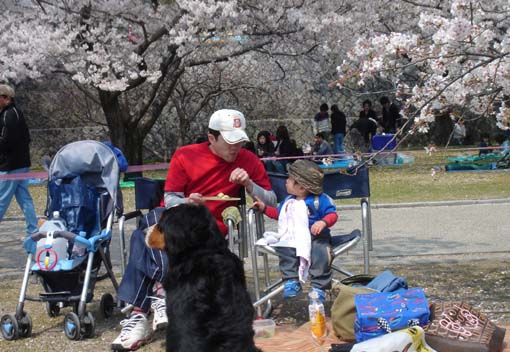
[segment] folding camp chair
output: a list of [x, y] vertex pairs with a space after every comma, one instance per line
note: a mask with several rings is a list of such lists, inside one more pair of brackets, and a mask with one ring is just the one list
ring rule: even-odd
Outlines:
[[[334, 199], [360, 198], [362, 225], [362, 230], [355, 229], [351, 233], [344, 235], [332, 235], [332, 260], [356, 246], [359, 241], [363, 239], [364, 273], [369, 274], [369, 252], [372, 248], [371, 233], [370, 194], [368, 167], [364, 166], [351, 168], [345, 172], [325, 173], [323, 186], [324, 192]], [[264, 231], [264, 224], [261, 213], [251, 208], [248, 213], [248, 243], [253, 244], [249, 248], [252, 261], [255, 295], [254, 305], [257, 309], [259, 315], [267, 316], [272, 308], [270, 299], [283, 291], [284, 287], [282, 279], [272, 283], [270, 279], [268, 254], [278, 256], [273, 246], [255, 244], [256, 240], [261, 237]], [[273, 189], [277, 195], [278, 203], [284, 200], [287, 195], [285, 185], [286, 175], [269, 173]], [[265, 287], [261, 290], [257, 258], [262, 256]], [[332, 263], [332, 269], [346, 276], [353, 276], [350, 272]], [[261, 307], [263, 303], [267, 303], [266, 309], [263, 315]]]
[[142, 177], [134, 178], [135, 194], [135, 211], [124, 214], [118, 220], [119, 225], [121, 257], [121, 268], [122, 274], [124, 273], [127, 260], [127, 251], [125, 243], [125, 222], [131, 219], [135, 218], [139, 219], [143, 215], [142, 211], [149, 211], [159, 206], [164, 193], [163, 190], [165, 180], [161, 179], [153, 179]]

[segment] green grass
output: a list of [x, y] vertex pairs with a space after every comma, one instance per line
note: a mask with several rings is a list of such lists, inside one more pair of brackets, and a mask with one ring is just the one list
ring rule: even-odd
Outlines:
[[[388, 203], [434, 201], [454, 200], [479, 199], [510, 198], [510, 189], [509, 185], [510, 175], [508, 171], [445, 172], [438, 168], [446, 164], [445, 157], [456, 155], [452, 153], [436, 153], [431, 156], [417, 152], [409, 153], [415, 157], [415, 162], [411, 165], [371, 167], [370, 174], [371, 197], [372, 203]], [[437, 169], [433, 177], [432, 168]]]
[[[437, 171], [433, 177], [431, 169], [446, 165], [445, 157], [457, 155], [451, 152], [438, 152], [430, 156], [422, 152], [405, 151], [405, 153], [414, 156], [416, 161], [412, 164], [397, 166], [371, 166], [370, 174], [371, 200], [373, 204], [384, 203], [417, 202], [455, 200], [472, 200], [506, 198], [510, 198], [510, 171], [462, 172], [453, 172]], [[46, 185], [31, 185], [30, 191], [34, 200], [38, 214], [42, 214], [46, 204]], [[134, 210], [134, 189], [123, 189], [125, 212]], [[14, 200], [5, 216], [21, 216], [21, 211]], [[166, 170], [144, 172], [145, 177], [162, 178], [166, 177]], [[358, 200], [346, 200], [341, 203], [354, 203]]]

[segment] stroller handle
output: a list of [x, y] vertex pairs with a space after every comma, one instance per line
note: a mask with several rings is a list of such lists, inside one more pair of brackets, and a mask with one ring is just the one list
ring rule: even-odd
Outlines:
[[[79, 244], [85, 247], [90, 251], [95, 252], [99, 244], [106, 240], [111, 239], [111, 230], [104, 230], [98, 235], [92, 237], [88, 239], [84, 237], [80, 236], [68, 231], [62, 230], [64, 231], [53, 231], [53, 238], [63, 238], [69, 241], [69, 240], [74, 241], [75, 244]], [[47, 237], [47, 232], [42, 232], [40, 231], [28, 236], [25, 240], [23, 246], [27, 251], [29, 253], [35, 254], [36, 248], [36, 243], [40, 240]]]
[[[75, 241], [76, 237], [81, 237], [73, 233], [68, 231], [54, 231], [53, 233], [53, 237], [56, 238], [60, 238], [58, 237], [64, 238], [67, 240]], [[37, 242], [42, 239], [47, 237], [47, 232], [38, 232], [28, 236], [30, 238], [35, 242]]]

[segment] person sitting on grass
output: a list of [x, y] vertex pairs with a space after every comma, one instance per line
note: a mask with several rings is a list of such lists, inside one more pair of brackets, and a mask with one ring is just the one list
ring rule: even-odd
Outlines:
[[489, 135], [487, 134], [482, 134], [482, 141], [478, 144], [479, 150], [479, 157], [484, 157], [488, 154], [492, 153], [493, 151], [491, 147], [490, 149], [490, 142]]
[[320, 132], [315, 135], [315, 142], [313, 148], [313, 154], [318, 156], [325, 155], [332, 155], [333, 151], [330, 144], [325, 140], [325, 136], [324, 133]]
[[498, 134], [495, 138], [500, 148], [498, 150], [499, 154], [502, 155], [507, 155], [510, 151], [510, 133], [506, 131], [503, 133]]
[[334, 201], [328, 195], [324, 193], [322, 188], [324, 175], [322, 171], [314, 162], [307, 160], [298, 160], [289, 166], [289, 175], [286, 181], [286, 190], [289, 195], [277, 208], [268, 206], [257, 197], [253, 205], [271, 219], [278, 219], [278, 233], [266, 232], [262, 241], [275, 247], [279, 257], [279, 266], [284, 282], [283, 298], [296, 297], [302, 290], [300, 281], [305, 282], [308, 275], [310, 274], [312, 290], [317, 291], [320, 301], [325, 302], [325, 290], [331, 288], [332, 273], [331, 268], [331, 236], [329, 228], [335, 224], [338, 218]]

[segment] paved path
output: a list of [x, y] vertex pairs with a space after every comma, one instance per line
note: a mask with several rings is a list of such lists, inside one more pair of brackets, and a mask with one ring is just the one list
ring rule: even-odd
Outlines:
[[[446, 260], [456, 258], [462, 260], [462, 256], [467, 260], [479, 257], [510, 256], [510, 242], [508, 238], [510, 231], [510, 202], [492, 204], [488, 203], [464, 205], [426, 206], [417, 206], [397, 208], [372, 208], [373, 250], [370, 257], [376, 260], [414, 260], [421, 261], [442, 259]], [[353, 210], [341, 212], [337, 227], [343, 230], [361, 226], [361, 216], [359, 211]]]
[[[449, 205], [419, 206], [410, 203], [404, 207], [383, 206], [373, 205], [372, 214], [373, 240], [373, 250], [370, 254], [371, 263], [381, 265], [387, 262], [400, 262], [447, 261], [451, 260], [462, 261], [485, 258], [510, 258], [510, 242], [508, 238], [510, 231], [510, 200], [493, 203], [470, 204], [444, 203]], [[21, 277], [27, 256], [21, 246], [21, 238], [24, 233], [24, 222], [18, 220], [0, 222], [0, 279], [4, 278]], [[340, 206], [339, 219], [334, 229], [335, 233], [349, 232], [355, 228], [361, 228], [361, 210], [350, 207], [344, 211]], [[362, 246], [360, 244], [341, 260], [348, 264], [362, 264]], [[120, 268], [120, 254], [118, 242], [118, 231], [115, 225], [111, 248], [114, 267]], [[127, 224], [127, 234], [131, 233], [134, 227], [134, 220]], [[268, 222], [267, 228], [276, 224]]]

